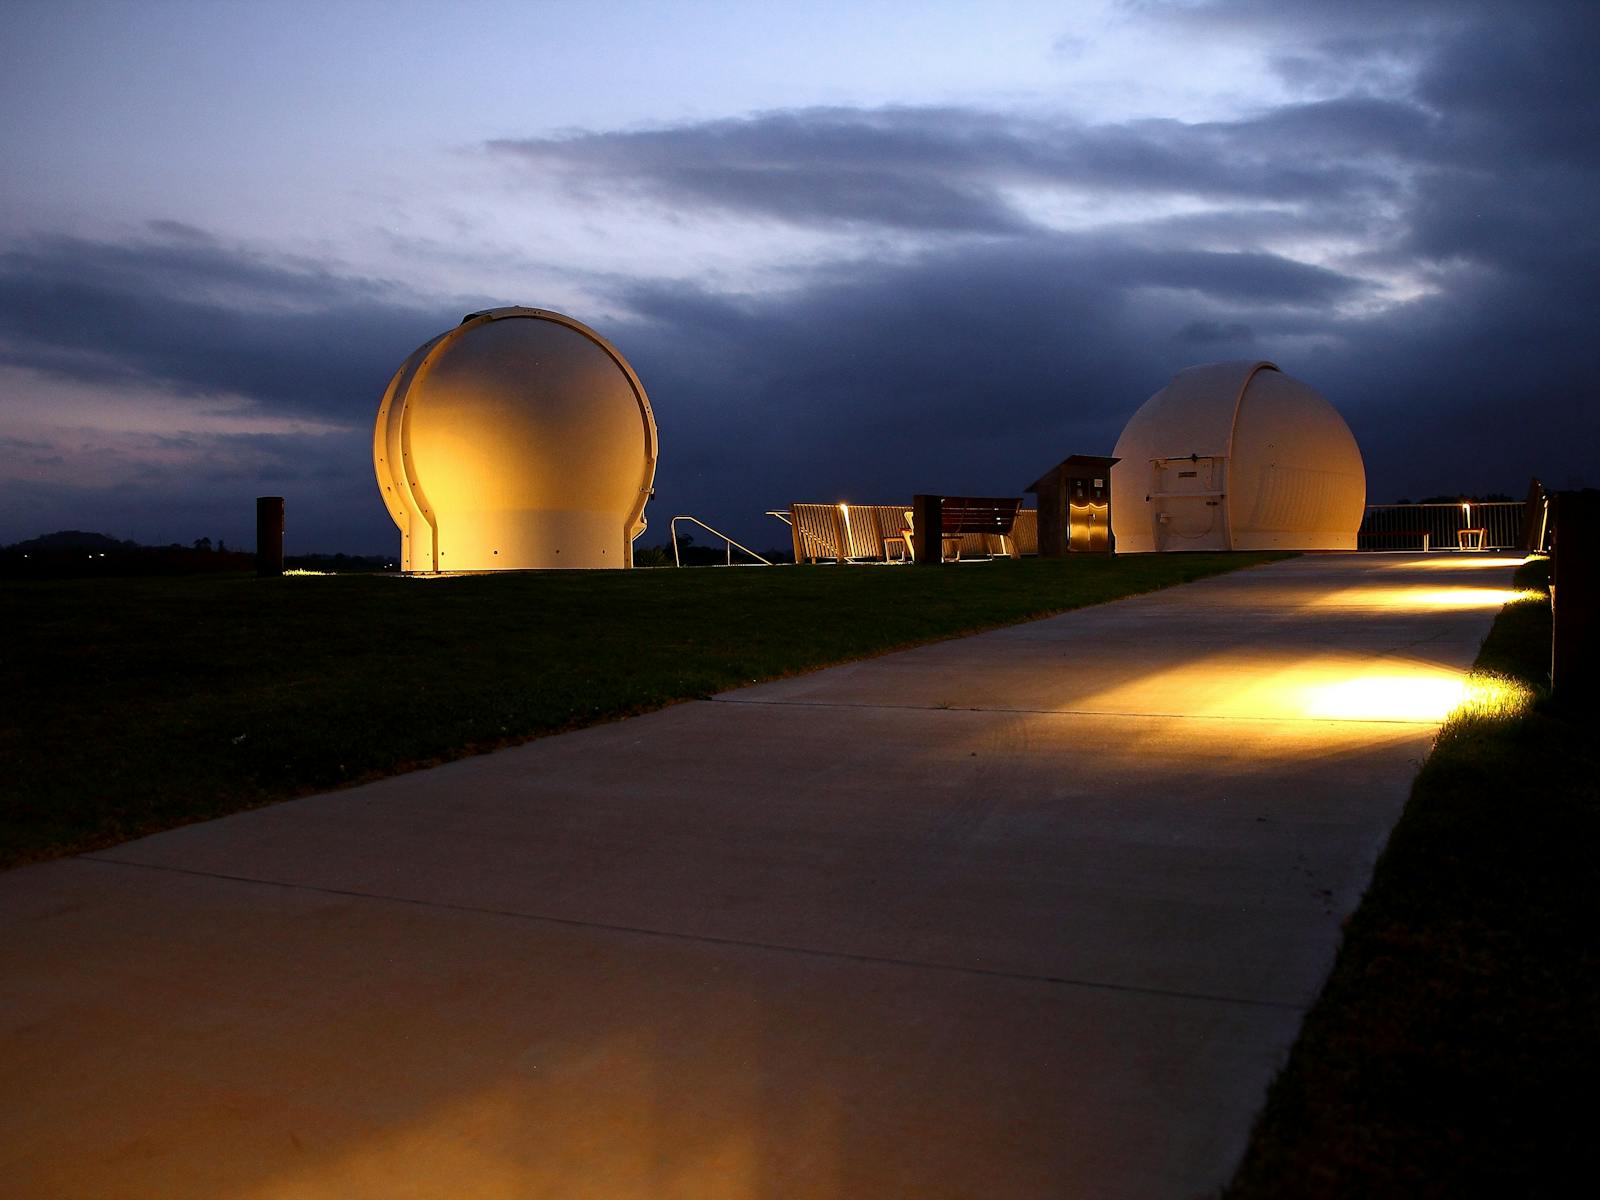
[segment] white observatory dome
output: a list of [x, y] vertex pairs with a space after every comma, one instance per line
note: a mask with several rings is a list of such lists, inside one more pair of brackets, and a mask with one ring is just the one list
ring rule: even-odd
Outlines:
[[1362, 455], [1347, 425], [1330, 403], [1309, 386], [1286, 375], [1270, 362], [1237, 361], [1202, 365], [1182, 370], [1132, 416], [1113, 453], [1121, 461], [1112, 468], [1112, 522], [1117, 552], [1280, 549], [1353, 550], [1365, 507], [1366, 482]]
[[656, 425], [644, 389], [628, 362], [606, 339], [570, 317], [546, 310], [509, 307], [471, 314], [457, 327], [422, 345], [403, 363], [391, 382], [378, 413], [374, 438], [374, 463], [381, 494], [402, 536], [402, 567], [408, 571], [631, 567], [633, 541], [645, 528], [643, 510], [651, 491], [658, 450]]

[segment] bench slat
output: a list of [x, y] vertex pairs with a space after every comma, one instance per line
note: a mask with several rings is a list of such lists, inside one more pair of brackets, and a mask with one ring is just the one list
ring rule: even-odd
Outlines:
[[1009, 535], [1012, 531], [1021, 502], [1020, 498], [947, 497], [943, 498], [941, 510], [941, 533], [949, 535], [975, 533]]

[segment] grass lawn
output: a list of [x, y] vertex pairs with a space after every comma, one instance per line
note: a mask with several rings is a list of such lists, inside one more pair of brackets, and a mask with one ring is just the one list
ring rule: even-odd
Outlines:
[[[1477, 670], [1518, 681], [1532, 691], [1532, 702], [1505, 713], [1460, 716], [1443, 729], [1348, 930], [1328, 985], [1307, 1020], [1287, 1066], [1276, 1082], [1227, 1200], [1292, 1197], [1568, 1197], [1591, 1191], [1596, 1173], [1591, 1153], [1600, 1071], [1600, 714], [1560, 711], [1546, 697], [1551, 636], [1549, 604], [1536, 600], [1510, 604], [1497, 620], [1478, 658]], [[1518, 584], [1539, 587], [1546, 563], [1524, 566]]]
[[927, 569], [825, 567], [529, 573], [422, 580], [387, 576], [323, 576], [260, 580], [247, 576], [0, 583], [0, 693], [11, 699], [0, 732], [0, 866], [76, 852], [251, 806], [420, 766], [766, 679], [1155, 589], [1281, 557], [1272, 553], [1003, 561]]

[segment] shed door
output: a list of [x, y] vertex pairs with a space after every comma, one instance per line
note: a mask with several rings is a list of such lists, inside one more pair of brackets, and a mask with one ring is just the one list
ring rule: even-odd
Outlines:
[[1109, 550], [1109, 490], [1106, 485], [1106, 476], [1096, 477], [1073, 476], [1068, 478], [1068, 501], [1069, 547], [1073, 552], [1094, 552], [1103, 553]]
[[1155, 546], [1157, 550], [1225, 550], [1225, 527], [1222, 517], [1226, 460], [1221, 456], [1198, 456], [1191, 458], [1156, 460], [1154, 464], [1155, 489], [1152, 495]]

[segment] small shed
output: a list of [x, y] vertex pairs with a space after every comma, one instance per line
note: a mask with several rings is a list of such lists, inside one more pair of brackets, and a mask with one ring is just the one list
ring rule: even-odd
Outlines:
[[1071, 552], [1111, 553], [1116, 549], [1111, 532], [1111, 468], [1120, 459], [1108, 456], [1070, 455], [1025, 489], [1038, 497], [1038, 547], [1040, 556], [1059, 557]]

